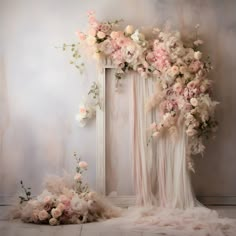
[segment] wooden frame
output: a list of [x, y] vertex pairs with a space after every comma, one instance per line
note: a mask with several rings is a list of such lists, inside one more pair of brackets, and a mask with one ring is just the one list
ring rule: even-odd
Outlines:
[[[116, 67], [112, 65], [111, 61], [106, 60], [103, 64], [102, 68], [100, 69], [98, 79], [100, 87], [101, 109], [97, 107], [96, 116], [96, 149], [97, 147], [96, 154], [96, 188], [98, 192], [104, 195], [106, 195], [106, 108], [105, 104], [106, 96], [106, 70], [109, 69], [115, 69]], [[119, 195], [121, 196], [110, 197], [108, 198], [112, 201], [111, 202], [118, 206], [125, 207], [130, 206], [135, 204], [135, 199], [136, 199], [134, 195]]]

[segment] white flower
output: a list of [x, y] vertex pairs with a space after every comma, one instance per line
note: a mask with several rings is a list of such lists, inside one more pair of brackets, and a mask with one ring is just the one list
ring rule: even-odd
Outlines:
[[96, 38], [93, 36], [89, 35], [86, 40], [88, 45], [92, 46], [93, 45], [96, 43]]
[[191, 98], [190, 100], [191, 106], [192, 104], [195, 108], [198, 104], [198, 100], [195, 98]]
[[76, 211], [80, 212], [81, 214], [85, 214], [87, 210], [87, 203], [83, 200], [78, 197], [78, 195], [76, 195], [72, 198], [71, 203], [71, 208]]
[[74, 177], [74, 180], [78, 181], [81, 180], [82, 176], [80, 173], [76, 173]]
[[134, 31], [134, 27], [131, 25], [127, 25], [125, 29], [125, 33], [130, 35], [133, 34]]
[[139, 30], [135, 30], [134, 34], [131, 35], [131, 39], [135, 42], [139, 44], [143, 42], [145, 40], [145, 36], [141, 33], [140, 34]]
[[202, 56], [202, 53], [199, 51], [195, 52], [194, 53], [194, 57], [196, 60], [200, 60]]
[[54, 226], [58, 224], [58, 220], [54, 218], [52, 218], [49, 220], [49, 224], [52, 226]]
[[51, 214], [53, 218], [57, 218], [61, 216], [62, 215], [62, 211], [61, 210], [57, 208], [53, 208], [51, 211]]
[[45, 210], [41, 210], [38, 215], [39, 219], [39, 220], [43, 221], [49, 218], [49, 215], [47, 211]]
[[88, 166], [87, 162], [83, 161], [80, 161], [79, 163], [79, 167], [83, 169], [86, 169]]

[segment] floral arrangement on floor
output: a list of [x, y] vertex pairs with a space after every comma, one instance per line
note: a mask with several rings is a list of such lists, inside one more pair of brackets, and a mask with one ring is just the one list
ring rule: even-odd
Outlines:
[[208, 57], [203, 58], [203, 54], [199, 49], [203, 42], [198, 35], [199, 24], [196, 27], [195, 37], [184, 41], [179, 31], [161, 30], [158, 28], [153, 28], [152, 32], [146, 36], [129, 24], [123, 31], [116, 28], [119, 21], [109, 22], [99, 22], [96, 18], [94, 12], [88, 12], [89, 28], [86, 33], [78, 31], [77, 34], [79, 42], [73, 48], [73, 52], [76, 51], [76, 55], [79, 55], [79, 50], [81, 46], [86, 48], [90, 52], [92, 56], [100, 62], [105, 58], [109, 58], [117, 68], [116, 78], [120, 80], [127, 71], [135, 71], [140, 74], [143, 79], [152, 79], [155, 84], [155, 92], [146, 105], [148, 111], [157, 108], [161, 115], [161, 120], [150, 125], [150, 135], [151, 139], [159, 136], [164, 132], [170, 132], [174, 137], [177, 133], [178, 124], [184, 122], [188, 139], [188, 143], [187, 160], [189, 169], [194, 170], [191, 154], [203, 153], [205, 148], [203, 143], [204, 139], [209, 137], [215, 132], [217, 125], [214, 114], [215, 108], [218, 103], [212, 99], [212, 81], [207, 77], [212, 68]]
[[77, 224], [97, 221], [114, 217], [118, 217], [120, 214], [120, 209], [114, 207], [98, 194], [90, 190], [87, 184], [83, 184], [83, 173], [87, 170], [88, 166], [87, 162], [82, 161], [74, 154], [77, 162], [76, 173], [72, 179], [71, 176], [59, 177], [55, 176], [48, 179], [45, 184], [45, 190], [38, 196], [34, 198], [29, 197], [29, 190], [23, 186], [23, 182], [20, 183], [23, 187], [23, 192], [26, 196], [21, 195], [20, 197], [21, 201], [18, 209], [14, 213], [15, 218], [19, 218], [24, 222], [40, 224], [48, 224], [53, 226], [61, 224]]

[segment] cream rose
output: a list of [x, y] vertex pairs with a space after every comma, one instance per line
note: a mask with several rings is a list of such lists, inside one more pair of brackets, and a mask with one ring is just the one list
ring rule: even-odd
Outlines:
[[49, 220], [49, 224], [52, 226], [54, 226], [58, 224], [58, 220], [56, 218], [52, 218]]
[[202, 53], [199, 51], [195, 52], [194, 53], [194, 57], [196, 60], [200, 60], [202, 57]]
[[100, 39], [106, 38], [104, 37], [106, 36], [104, 32], [100, 31], [97, 33], [97, 37]]
[[53, 218], [57, 218], [61, 216], [62, 215], [62, 211], [61, 210], [57, 208], [53, 208], [51, 211], [51, 214]]
[[133, 34], [134, 31], [134, 27], [132, 25], [128, 25], [127, 27], [126, 25], [125, 32], [125, 33], [130, 35]]
[[88, 45], [92, 46], [93, 45], [96, 43], [96, 38], [93, 36], [91, 36], [89, 35], [86, 40], [87, 40]]
[[191, 98], [190, 101], [191, 105], [195, 107], [198, 105], [198, 100], [195, 98]]
[[42, 221], [43, 221], [49, 218], [49, 215], [47, 211], [45, 210], [41, 210], [38, 215], [39, 220]]

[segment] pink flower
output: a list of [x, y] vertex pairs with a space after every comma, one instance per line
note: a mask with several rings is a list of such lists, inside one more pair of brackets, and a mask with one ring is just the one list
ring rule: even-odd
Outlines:
[[110, 35], [112, 39], [115, 39], [119, 37], [119, 36], [118, 32], [114, 31], [112, 31]]
[[108, 33], [111, 29], [111, 25], [107, 23], [105, 23], [100, 26], [100, 30], [105, 33]]
[[88, 35], [95, 37], [97, 33], [97, 32], [94, 28], [90, 28], [88, 32]]
[[112, 42], [108, 39], [106, 39], [106, 40], [101, 43], [100, 42], [99, 48], [103, 53], [107, 55], [111, 54], [114, 50]]
[[80, 161], [79, 163], [79, 167], [83, 169], [86, 169], [88, 166], [87, 162], [83, 161]]
[[97, 32], [97, 37], [100, 39], [106, 38], [104, 37], [106, 36], [104, 32], [100, 31]]
[[151, 129], [156, 129], [157, 127], [157, 126], [156, 122], [153, 122], [150, 126]]
[[201, 62], [197, 60], [198, 61], [194, 61], [190, 64], [189, 68], [190, 72], [195, 73], [201, 68], [202, 64]]
[[31, 220], [35, 223], [38, 223], [39, 218], [38, 215], [39, 212], [38, 211], [34, 211], [31, 218], [33, 219]]
[[78, 181], [81, 180], [82, 176], [80, 173], [76, 173], [74, 177], [74, 180]]
[[84, 40], [86, 39], [86, 35], [83, 33], [79, 31], [77, 31], [76, 34], [79, 39], [83, 41]]
[[46, 196], [43, 201], [44, 201], [45, 204], [48, 204], [52, 202], [52, 200], [51, 196]]
[[53, 218], [57, 218], [61, 216], [62, 214], [61, 210], [57, 208], [53, 208], [51, 211], [51, 214]]
[[45, 210], [41, 210], [38, 215], [40, 221], [43, 221], [49, 218], [49, 215], [47, 211]]
[[60, 195], [59, 197], [59, 201], [65, 205], [68, 206], [70, 205], [70, 200], [67, 196], [63, 195]]
[[182, 84], [178, 82], [174, 84], [173, 89], [177, 94], [180, 94], [182, 91]]
[[65, 205], [63, 203], [59, 203], [57, 206], [57, 210], [58, 209], [63, 212], [65, 209]]
[[194, 81], [190, 81], [187, 85], [188, 88], [191, 89], [195, 88], [196, 84], [196, 82]]

